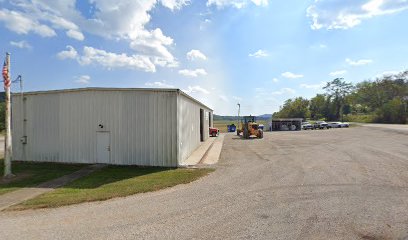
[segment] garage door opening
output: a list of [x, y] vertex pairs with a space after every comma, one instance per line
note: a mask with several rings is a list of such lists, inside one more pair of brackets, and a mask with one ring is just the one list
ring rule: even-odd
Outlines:
[[200, 109], [200, 141], [203, 142], [204, 140], [204, 110], [202, 109]]

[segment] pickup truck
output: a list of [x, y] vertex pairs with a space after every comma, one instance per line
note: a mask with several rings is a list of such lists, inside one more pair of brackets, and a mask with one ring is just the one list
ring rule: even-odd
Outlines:
[[308, 122], [302, 122], [302, 129], [305, 130], [311, 129], [312, 131], [314, 128], [314, 126]]
[[210, 127], [209, 130], [209, 134], [210, 136], [215, 137], [219, 135], [219, 129], [217, 128]]

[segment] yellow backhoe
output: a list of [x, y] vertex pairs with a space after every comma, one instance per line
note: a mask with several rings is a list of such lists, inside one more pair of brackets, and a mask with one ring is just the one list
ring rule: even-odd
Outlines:
[[241, 121], [241, 129], [237, 129], [237, 134], [238, 136], [242, 133], [243, 138], [247, 139], [252, 138], [263, 138], [263, 130], [259, 128], [259, 124], [257, 123], [256, 122], [255, 116], [244, 116], [243, 119], [243, 121]]

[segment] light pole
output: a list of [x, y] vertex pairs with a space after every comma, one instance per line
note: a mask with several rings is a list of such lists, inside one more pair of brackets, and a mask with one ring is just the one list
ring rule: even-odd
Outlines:
[[405, 107], [405, 113], [404, 111], [405, 115], [405, 120], [408, 119], [407, 104], [408, 106], [408, 96], [404, 96], [403, 98]]
[[238, 112], [237, 127], [237, 132], [239, 128], [240, 116], [240, 103], [236, 104], [238, 105]]

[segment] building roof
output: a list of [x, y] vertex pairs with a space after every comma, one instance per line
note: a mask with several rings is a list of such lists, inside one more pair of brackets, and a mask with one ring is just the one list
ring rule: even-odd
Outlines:
[[303, 121], [303, 118], [272, 118], [272, 121]]
[[[53, 90], [37, 91], [25, 92], [23, 93], [25, 96], [30, 95], [50, 94], [55, 93], [66, 93], [73, 92], [94, 91], [141, 91], [162, 92], [174, 92], [182, 95], [186, 97], [200, 105], [211, 110], [213, 110], [201, 102], [187, 94], [181, 90], [176, 88], [113, 88], [93, 87], [86, 87], [88, 88], [83, 88], [63, 89]], [[16, 92], [11, 95], [15, 95], [17, 96], [21, 94], [17, 92]]]

